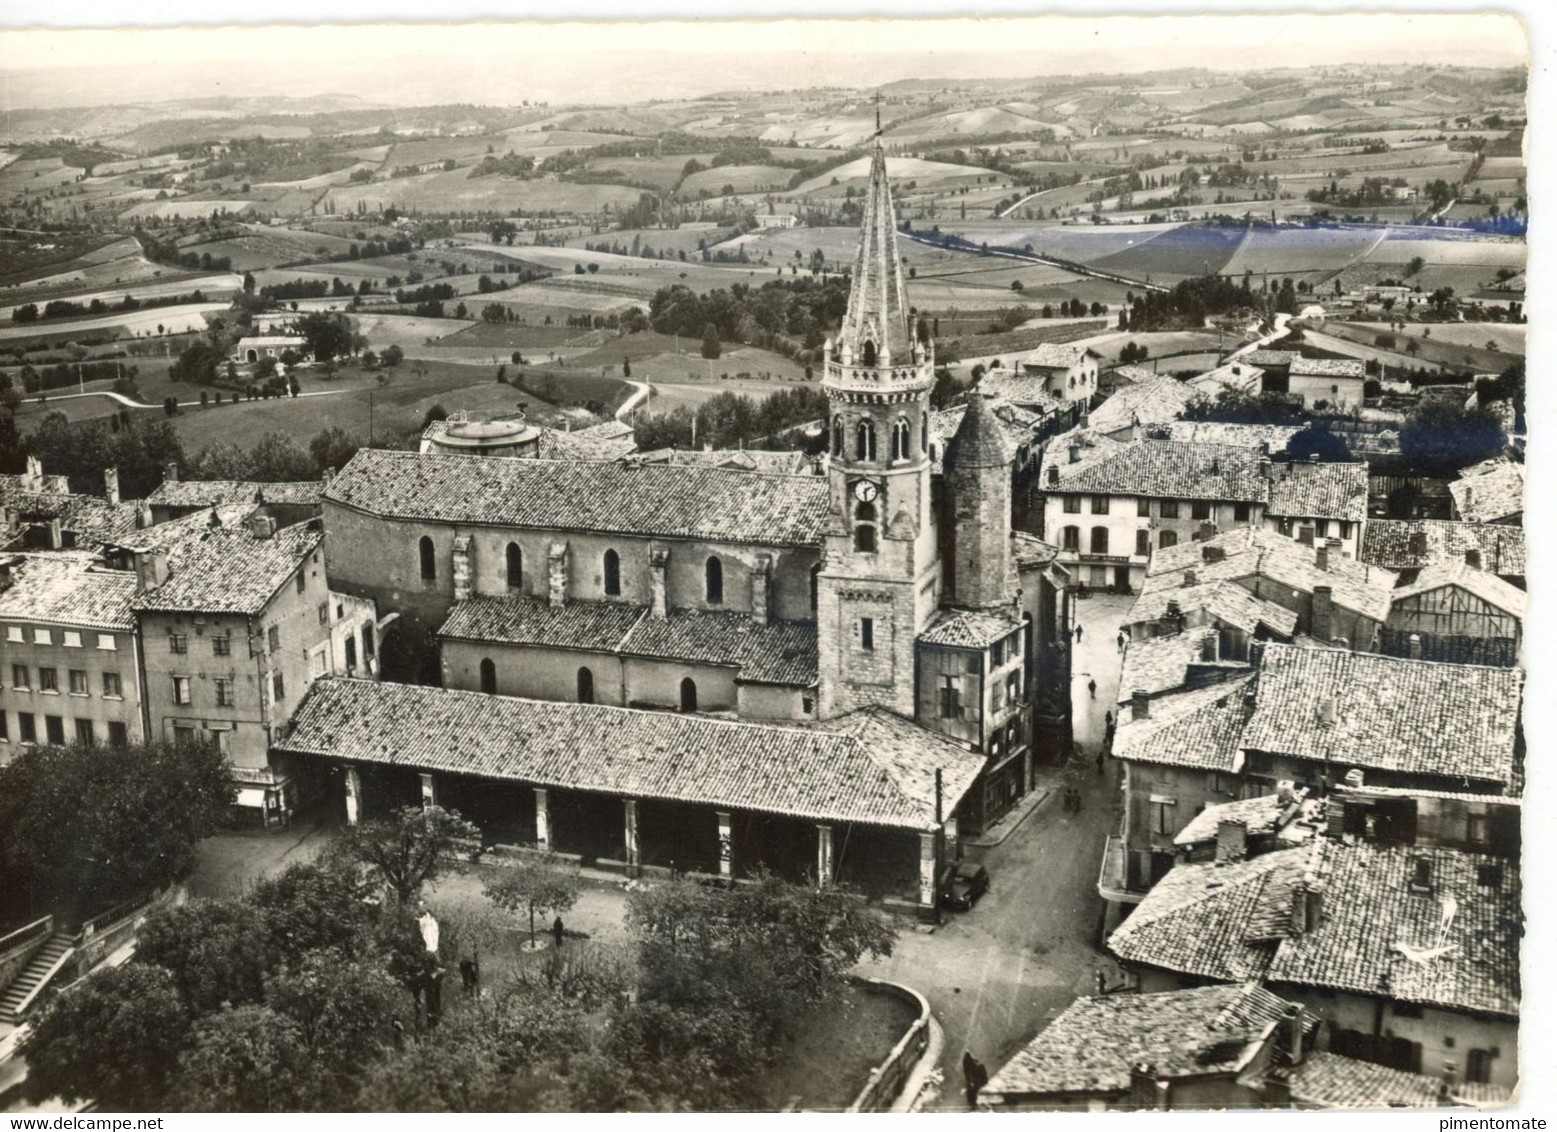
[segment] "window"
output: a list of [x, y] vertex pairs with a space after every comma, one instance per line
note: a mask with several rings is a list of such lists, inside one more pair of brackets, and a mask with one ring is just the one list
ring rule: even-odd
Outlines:
[[515, 543], [511, 542], [507, 545], [505, 554], [506, 568], [506, 584], [511, 589], [521, 589], [523, 580], [522, 549]]
[[1489, 815], [1482, 813], [1472, 813], [1467, 815], [1467, 832], [1466, 839], [1472, 846], [1487, 846], [1490, 842], [1490, 820]]
[[1251, 514], [1250, 505], [1248, 502], [1234, 502], [1234, 518], [1235, 522], [1248, 522]]
[[419, 542], [419, 562], [421, 579], [425, 582], [436, 582], [437, 574], [436, 554], [432, 539], [424, 535]]
[[1465, 1079], [1468, 1083], [1490, 1083], [1491, 1071], [1491, 1062], [1497, 1051], [1478, 1049], [1472, 1049], [1467, 1052]]
[[357, 667], [357, 645], [355, 637], [347, 637], [344, 641], [344, 656], [347, 673], [353, 673]]
[[216, 678], [214, 682], [216, 703], [218, 707], [229, 707], [234, 706], [233, 680], [229, 678]]
[[680, 683], [680, 710], [685, 713], [697, 712], [698, 706], [696, 682], [690, 677], [686, 677]]
[[172, 676], [173, 702], [178, 705], [188, 705], [192, 702], [191, 695], [191, 679], [186, 676]]
[[7, 640], [14, 643], [25, 643], [25, 632], [23, 628], [19, 626], [7, 626]]
[[861, 649], [865, 651], [874, 651], [874, 620], [870, 618], [861, 618], [859, 622], [859, 632]]
[[1338, 522], [1339, 530], [1339, 537], [1343, 539], [1350, 539], [1352, 535], [1352, 526], [1351, 522], [1342, 520]]
[[620, 560], [618, 553], [613, 549], [608, 549], [603, 555], [603, 579], [604, 593], [608, 596], [621, 596]]
[[375, 654], [375, 624], [370, 621], [364, 623], [362, 627], [363, 653], [365, 660], [372, 660]]
[[48, 693], [58, 693], [57, 669], [53, 667], [40, 667], [38, 671], [39, 679], [39, 690]]
[[231, 633], [220, 633], [211, 638], [212, 647], [214, 656], [222, 657], [231, 656]]
[[892, 445], [892, 460], [906, 460], [910, 457], [911, 437], [911, 429], [906, 419], [900, 418], [893, 424]]
[[723, 603], [724, 595], [724, 586], [722, 562], [717, 556], [710, 556], [705, 563], [705, 594], [707, 603], [711, 605], [718, 605]]
[[495, 663], [489, 658], [482, 658], [479, 668], [480, 689], [483, 693], [495, 694], [497, 690]]
[[1501, 888], [1503, 875], [1502, 865], [1497, 864], [1478, 865], [1477, 872], [1477, 882], [1479, 887]]
[[109, 698], [122, 698], [122, 687], [119, 673], [115, 671], [103, 671], [102, 678], [103, 696]]
[[832, 424], [832, 451], [834, 456], [842, 458], [844, 445], [844, 425], [841, 417], [835, 417]]
[[272, 689], [274, 701], [279, 702], [285, 698], [284, 674], [280, 671], [276, 671], [272, 673]]
[[1176, 546], [1177, 540], [1177, 533], [1171, 530], [1164, 530], [1159, 533], [1159, 548], [1164, 549]]
[[193, 727], [183, 726], [174, 726], [174, 743], [179, 746], [193, 746], [196, 741], [196, 732]]
[[24, 743], [35, 744], [37, 740], [36, 720], [34, 714], [27, 712], [18, 712], [18, 731], [20, 741]]
[[814, 699], [810, 696], [802, 696], [801, 704], [803, 714], [809, 715], [814, 712]]
[[1105, 495], [1094, 495], [1091, 499], [1091, 513], [1097, 515], [1104, 515], [1109, 514], [1110, 504], [1110, 498]]
[[1078, 495], [1067, 495], [1063, 497], [1063, 512], [1069, 514], [1077, 514], [1081, 513], [1081, 497]]
[[877, 548], [876, 527], [877, 512], [873, 503], [859, 501], [855, 508], [855, 550], [862, 553], [875, 553]]
[[273, 625], [268, 628], [267, 635], [267, 641], [269, 650], [273, 652], [278, 651], [280, 646], [279, 626]]
[[877, 352], [873, 341], [868, 340], [862, 345], [861, 356], [861, 364], [865, 366], [875, 366], [877, 362]]
[[96, 639], [96, 646], [98, 650], [105, 651], [116, 651], [117, 647], [115, 635], [110, 634], [97, 634]]
[[95, 746], [95, 729], [92, 719], [76, 719], [75, 724], [75, 737], [77, 745], [89, 747]]
[[299, 594], [304, 594], [306, 586], [306, 570], [300, 570], [296, 578], [296, 592]]
[[67, 630], [63, 632], [63, 643], [65, 647], [76, 648], [82, 648], [82, 638], [80, 632]]
[[963, 714], [961, 695], [961, 678], [948, 674], [944, 674], [940, 677], [939, 698], [939, 716], [944, 719], [961, 719]]
[[[921, 452], [927, 452], [929, 448], [928, 415], [921, 416]], [[1020, 458], [1024, 467], [1026, 463], [1028, 450], [1026, 445], [1023, 445], [1020, 450]]]
[[1147, 498], [1139, 498], [1137, 501], [1137, 513], [1138, 517], [1150, 517], [1150, 500]]
[[1136, 539], [1135, 554], [1138, 556], [1148, 556], [1150, 552], [1150, 532], [1145, 529], [1136, 531]]
[[1176, 500], [1165, 499], [1160, 501], [1159, 510], [1160, 517], [1164, 519], [1177, 519], [1179, 516], [1179, 502]]
[[869, 417], [860, 421], [856, 430], [856, 458], [861, 461], [874, 461], [876, 457], [876, 439], [874, 423]]
[[8, 714], [0, 709], [0, 741], [9, 742]]
[[329, 604], [327, 601], [319, 603], [318, 610], [318, 619], [320, 627], [328, 627], [329, 623]]
[[1091, 552], [1095, 554], [1107, 554], [1109, 545], [1109, 530], [1105, 527], [1100, 526], [1091, 528], [1090, 539]]
[[1316, 536], [1324, 538], [1329, 536], [1329, 519], [1315, 519], [1315, 532]]
[[1211, 505], [1209, 501], [1201, 500], [1194, 500], [1191, 505], [1191, 517], [1195, 520], [1209, 520], [1211, 517]]
[[1067, 551], [1078, 552], [1080, 544], [1080, 529], [1075, 526], [1065, 526], [1062, 531], [1062, 548]]
[[1432, 862], [1430, 858], [1420, 857], [1413, 860], [1411, 864], [1412, 870], [1409, 886], [1411, 890], [1430, 892], [1432, 888]]
[[170, 633], [168, 638], [169, 642], [170, 651], [175, 654], [186, 654], [188, 650], [187, 636], [182, 634]]
[[128, 734], [126, 724], [120, 721], [110, 721], [107, 726], [109, 746], [116, 748], [125, 748], [128, 744]]
[[65, 743], [65, 731], [63, 717], [55, 715], [45, 715], [46, 738], [49, 744], [62, 747]]
[[1156, 795], [1152, 795], [1150, 799], [1151, 823], [1152, 832], [1159, 835], [1167, 835], [1175, 832], [1171, 815], [1176, 802], [1172, 799]]
[[29, 689], [29, 673], [27, 665], [13, 664], [12, 671], [12, 685], [15, 690], [24, 691]]
[[85, 670], [68, 670], [68, 680], [70, 694], [84, 696], [89, 695], [88, 674]]
[[822, 564], [816, 563], [809, 570], [809, 593], [810, 609], [813, 615], [817, 613], [819, 592], [819, 578]]
[[1007, 675], [1006, 682], [1006, 701], [1010, 704], [1016, 704], [1021, 699], [1021, 670], [1016, 670]]
[[595, 702], [593, 673], [588, 667], [582, 667], [578, 670], [576, 679], [577, 687], [577, 699], [578, 703], [591, 704]]
[[35, 644], [47, 645], [52, 644], [52, 635], [50, 630], [38, 628], [33, 630], [33, 640]]

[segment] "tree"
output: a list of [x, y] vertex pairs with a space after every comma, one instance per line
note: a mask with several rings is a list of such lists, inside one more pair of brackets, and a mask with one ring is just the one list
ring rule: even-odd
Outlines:
[[1503, 450], [1506, 441], [1499, 418], [1491, 409], [1481, 406], [1468, 410], [1461, 404], [1438, 398], [1422, 400], [1400, 428], [1401, 453], [1414, 469], [1424, 474], [1449, 475], [1459, 469], [1497, 455]]
[[259, 359], [255, 365], [254, 376], [256, 380], [265, 381], [275, 375], [278, 364], [278, 359], [272, 356], [266, 356]]
[[339, 958], [350, 959], [364, 950], [372, 924], [372, 910], [366, 899], [370, 894], [357, 868], [332, 867], [326, 860], [292, 865], [280, 873], [257, 882], [250, 900], [263, 914], [269, 941], [269, 953], [280, 967], [297, 966], [308, 952], [328, 950]]
[[206, 384], [215, 381], [218, 366], [223, 360], [222, 352], [206, 342], [197, 340], [183, 350], [169, 371], [169, 380], [180, 382]]
[[298, 324], [298, 333], [307, 341], [308, 349], [317, 361], [326, 362], [350, 352], [352, 341], [351, 325], [346, 316], [337, 313], [316, 311], [305, 315]]
[[1332, 431], [1324, 421], [1311, 422], [1310, 427], [1295, 434], [1289, 441], [1286, 449], [1288, 457], [1293, 460], [1307, 460], [1311, 456], [1317, 456], [1320, 460], [1328, 462], [1340, 462], [1350, 459], [1349, 450], [1343, 438]]
[[490, 323], [501, 323], [507, 321], [508, 309], [502, 303], [492, 302], [483, 307], [481, 313], [481, 320]]
[[631, 377], [631, 368], [630, 359], [624, 357], [622, 365], [622, 371], [624, 379]]
[[397, 344], [391, 344], [382, 352], [382, 361], [384, 366], [388, 368], [395, 368], [404, 360], [404, 350]]
[[712, 322], [705, 327], [701, 348], [701, 356], [706, 359], [711, 360], [717, 359], [721, 356], [722, 348], [717, 328]]
[[504, 870], [502, 874], [488, 881], [485, 888], [486, 896], [500, 907], [512, 913], [528, 916], [531, 944], [535, 939], [535, 921], [538, 914], [559, 914], [572, 908], [577, 900], [582, 887], [578, 874], [563, 858], [549, 853], [541, 856], [528, 856], [515, 867]]
[[1421, 272], [1425, 266], [1425, 259], [1420, 255], [1411, 257], [1406, 272], [1407, 276], [1417, 274]]
[[318, 474], [316, 462], [300, 446], [290, 434], [278, 431], [272, 431], [263, 435], [248, 453], [249, 474], [242, 478], [271, 483], [297, 482], [314, 479]]
[[254, 1112], [281, 1113], [309, 1109], [316, 1094], [310, 1087], [314, 1068], [302, 1039], [300, 1026], [292, 1019], [262, 1004], [227, 1008], [195, 1023], [190, 1046], [180, 1059], [167, 1107], [186, 1112]]
[[21, 1092], [35, 1104], [56, 1096], [69, 1102], [93, 1100], [101, 1107], [126, 1111], [158, 1111], [188, 1037], [189, 1020], [169, 973], [162, 968], [133, 963], [100, 971], [70, 994], [55, 996], [45, 1004], [19, 1048], [29, 1067]]
[[345, 466], [365, 443], [361, 437], [348, 433], [339, 426], [332, 426], [315, 435], [309, 444], [309, 454], [319, 474], [326, 470], [337, 470]]
[[424, 884], [446, 871], [449, 857], [457, 850], [460, 841], [480, 840], [480, 829], [455, 813], [436, 806], [400, 808], [392, 817], [349, 826], [341, 832], [330, 849], [342, 856], [368, 866], [379, 879], [392, 890], [402, 905], [417, 899]]
[[331, 951], [316, 951], [306, 955], [296, 967], [277, 971], [267, 982], [266, 1002], [298, 1025], [302, 1044], [316, 1073], [343, 1089], [389, 1034], [398, 998], [395, 984], [380, 963], [345, 959]]
[[24, 748], [0, 773], [0, 865], [17, 891], [29, 891], [45, 905], [58, 898], [74, 898], [86, 905], [110, 903], [184, 877], [194, 867], [196, 843], [218, 829], [233, 802], [234, 791], [226, 758], [215, 746], [152, 744], [126, 749], [98, 746]]
[[138, 939], [134, 962], [159, 966], [170, 972], [184, 1005], [192, 1016], [212, 1012], [224, 1004], [258, 1003], [262, 998], [264, 974], [270, 964], [269, 937], [261, 910], [248, 901], [235, 899], [195, 899], [180, 907], [164, 910], [148, 919]]

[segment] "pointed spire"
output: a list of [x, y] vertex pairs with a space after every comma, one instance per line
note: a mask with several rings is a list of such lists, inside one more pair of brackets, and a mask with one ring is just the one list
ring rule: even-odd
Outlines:
[[848, 347], [856, 364], [867, 364], [867, 342], [872, 346], [879, 365], [884, 352], [889, 362], [901, 365], [911, 363], [913, 340], [897, 242], [895, 214], [887, 175], [886, 158], [878, 136], [872, 157], [870, 179], [865, 198], [859, 249], [855, 260], [848, 307], [839, 336], [839, 345]]

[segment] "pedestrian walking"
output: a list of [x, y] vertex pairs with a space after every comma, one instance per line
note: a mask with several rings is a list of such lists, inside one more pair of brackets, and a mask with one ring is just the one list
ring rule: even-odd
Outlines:
[[1081, 642], [1083, 634], [1083, 627], [1078, 623], [1074, 632], [1074, 637], [1077, 644]]
[[1100, 749], [1097, 756], [1096, 763], [1097, 774], [1102, 777], [1105, 772], [1105, 751]]
[[1096, 699], [1097, 684], [1094, 678], [1089, 678], [1088, 687], [1089, 695], [1092, 700]]
[[563, 945], [564, 931], [563, 919], [559, 916], [556, 917], [552, 926], [552, 933], [554, 937], [555, 945], [559, 949]]
[[982, 1063], [972, 1055], [970, 1051], [965, 1051], [962, 1066], [965, 1079], [965, 1087], [967, 1103], [970, 1108], [976, 1105], [979, 1091], [989, 1080], [988, 1072]]
[[1121, 654], [1125, 651], [1128, 640], [1128, 633], [1122, 628], [1118, 635], [1118, 650]]

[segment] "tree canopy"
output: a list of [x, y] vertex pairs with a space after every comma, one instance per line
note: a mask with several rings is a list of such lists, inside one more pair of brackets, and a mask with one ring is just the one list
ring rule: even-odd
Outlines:
[[376, 878], [389, 887], [403, 905], [417, 900], [423, 885], [448, 870], [450, 857], [461, 841], [479, 841], [480, 829], [456, 813], [437, 806], [407, 806], [398, 810], [389, 818], [367, 821], [346, 827], [332, 846], [332, 852], [369, 868]]

